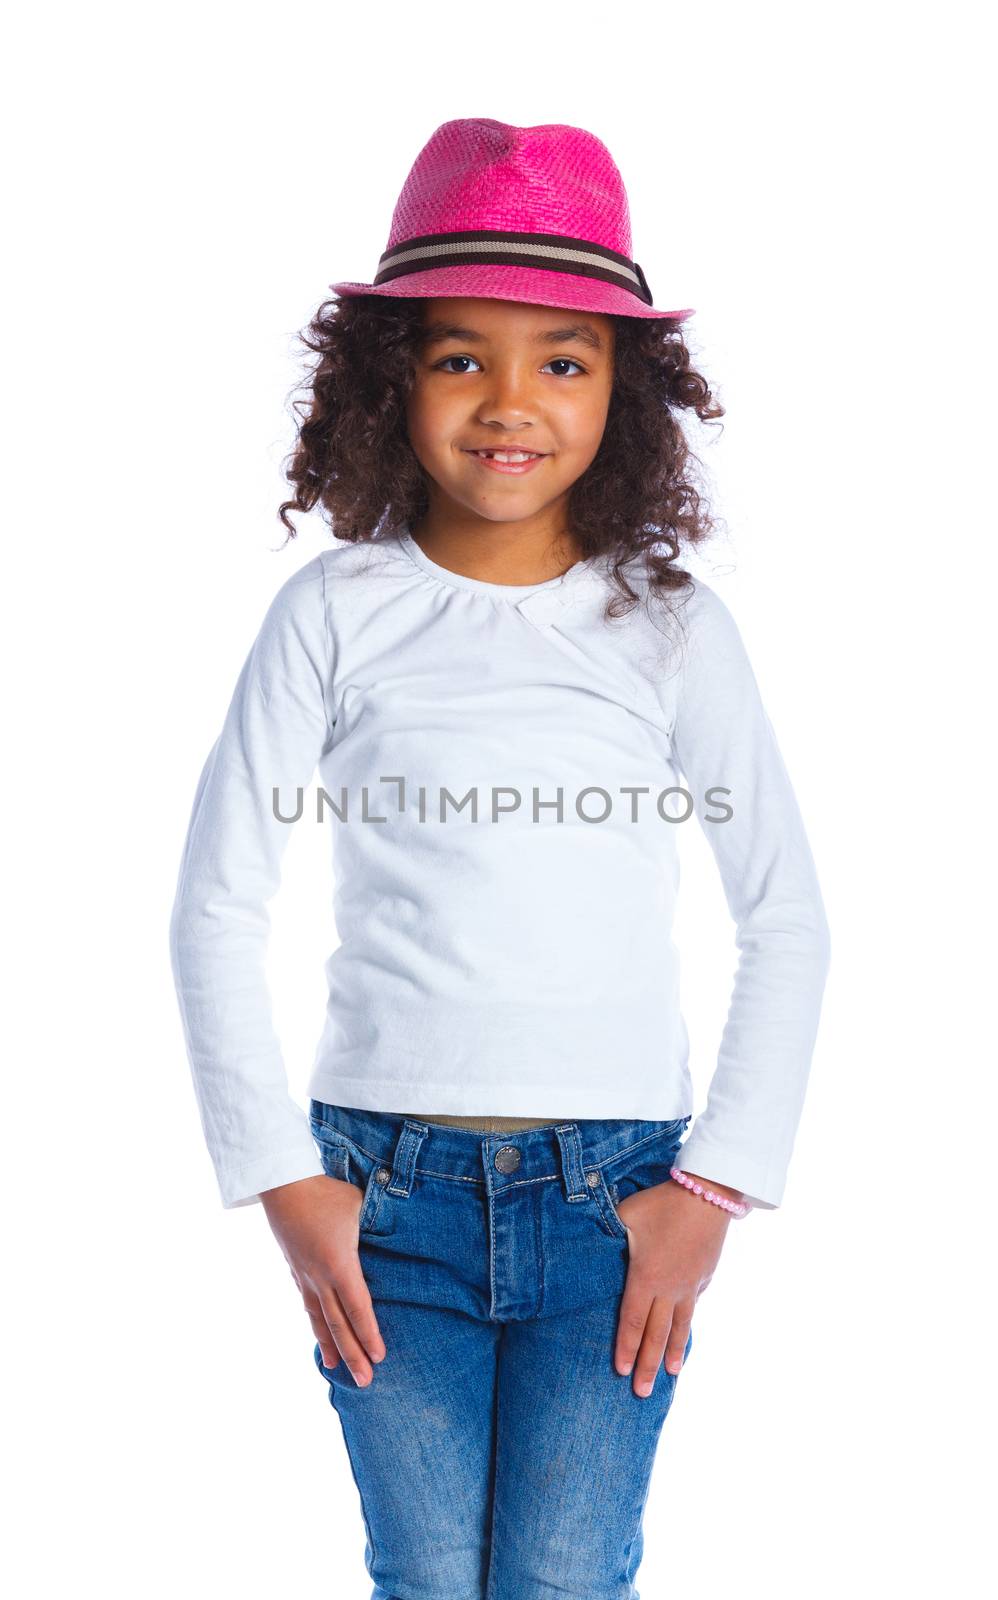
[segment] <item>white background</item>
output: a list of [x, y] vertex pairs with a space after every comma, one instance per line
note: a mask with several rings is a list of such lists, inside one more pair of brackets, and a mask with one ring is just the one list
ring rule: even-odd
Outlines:
[[[737, 616], [807, 822], [833, 933], [833, 961], [812, 1078], [783, 1206], [731, 1226], [655, 1463], [641, 1595], [827, 1597], [980, 1593], [991, 1435], [994, 1325], [987, 1313], [995, 1208], [993, 726], [995, 263], [988, 250], [990, 62], [971, 5], [716, 6], [481, 8], [200, 5], [26, 7], [7, 25], [5, 323], [6, 1028], [4, 1413], [14, 1594], [49, 1598], [92, 1584], [107, 1598], [369, 1596], [358, 1499], [302, 1307], [261, 1207], [223, 1212], [201, 1137], [168, 963], [168, 918], [194, 785], [266, 606], [282, 579], [332, 537], [314, 516], [280, 555], [281, 464], [294, 436], [288, 399], [304, 368], [294, 339], [336, 278], [371, 279], [408, 166], [435, 127], [456, 115], [586, 125], [610, 146], [630, 193], [635, 249], [659, 305], [696, 306], [686, 335], [727, 409], [725, 427], [694, 438], [727, 531], [695, 565]], [[274, 996], [293, 1086], [301, 1097], [320, 1025], [328, 938], [324, 849], [300, 832], [274, 913]], [[685, 995], [700, 1110], [735, 968], [732, 930], [705, 841], [687, 829], [682, 925]]]

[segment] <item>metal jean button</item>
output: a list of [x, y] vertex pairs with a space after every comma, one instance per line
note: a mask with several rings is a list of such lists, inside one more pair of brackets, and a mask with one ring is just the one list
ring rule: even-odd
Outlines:
[[497, 1170], [505, 1174], [511, 1173], [519, 1167], [521, 1160], [521, 1153], [515, 1146], [507, 1145], [500, 1148], [495, 1155], [494, 1164]]

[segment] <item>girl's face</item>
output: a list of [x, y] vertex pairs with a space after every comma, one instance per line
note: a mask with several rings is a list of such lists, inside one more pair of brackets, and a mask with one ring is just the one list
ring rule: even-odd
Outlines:
[[[429, 478], [432, 510], [466, 511], [495, 524], [554, 519], [559, 522], [570, 487], [593, 462], [603, 435], [612, 391], [614, 327], [609, 316], [485, 298], [430, 298], [424, 302], [423, 343], [416, 356], [416, 379], [406, 409], [411, 446]], [[476, 451], [504, 447], [541, 456], [529, 469], [506, 473], [482, 462]]]

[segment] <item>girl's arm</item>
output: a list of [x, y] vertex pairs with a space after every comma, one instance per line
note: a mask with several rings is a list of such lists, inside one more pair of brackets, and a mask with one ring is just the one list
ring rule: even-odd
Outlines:
[[326, 622], [323, 560], [318, 556], [288, 578], [273, 599], [237, 681], [224, 723], [200, 776], [183, 853], [170, 926], [171, 960], [202, 1125], [225, 1208], [254, 1204], [267, 1189], [324, 1173], [305, 1112], [292, 1098], [273, 1024], [264, 964], [270, 923], [267, 905], [280, 884], [280, 860], [290, 839], [291, 826], [274, 815], [274, 789], [282, 817], [295, 816], [299, 790], [308, 786], [332, 731], [330, 647]]
[[[757, 1207], [774, 1208], [780, 1204], [808, 1078], [830, 958], [830, 935], [815, 867], [799, 808], [744, 646], [732, 615], [715, 592], [698, 580], [686, 612], [689, 625], [679, 686], [672, 746], [697, 805], [697, 813], [718, 865], [729, 909], [735, 921], [739, 959], [730, 1006], [705, 1109], [694, 1121], [676, 1163], [681, 1169], [740, 1192]], [[729, 820], [711, 821], [701, 814], [706, 789], [727, 788], [708, 809], [715, 817], [723, 804], [734, 811]]]

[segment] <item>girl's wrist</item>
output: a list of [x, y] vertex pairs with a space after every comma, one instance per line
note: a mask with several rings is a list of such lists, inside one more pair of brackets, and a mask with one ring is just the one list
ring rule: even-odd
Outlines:
[[744, 1193], [717, 1181], [696, 1173], [679, 1169], [684, 1171], [684, 1175], [693, 1179], [698, 1183], [727, 1198], [736, 1202], [744, 1202]]
[[674, 1166], [670, 1169], [670, 1176], [690, 1193], [692, 1197], [704, 1200], [734, 1216], [745, 1216], [751, 1208], [742, 1192], [728, 1186], [694, 1173], [689, 1173]]

